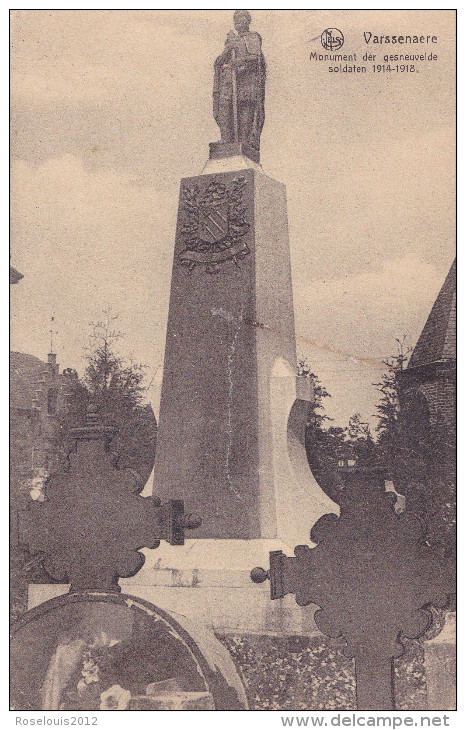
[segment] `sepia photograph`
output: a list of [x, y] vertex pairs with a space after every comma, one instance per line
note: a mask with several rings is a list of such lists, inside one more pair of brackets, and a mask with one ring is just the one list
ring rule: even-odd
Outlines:
[[336, 726], [395, 712], [410, 726], [419, 710], [434, 725], [448, 726], [456, 705], [456, 10], [366, 10], [10, 9], [10, 719], [21, 725], [32, 711], [44, 718], [85, 718], [98, 726], [101, 711], [275, 711], [279, 725], [305, 724], [310, 716]]

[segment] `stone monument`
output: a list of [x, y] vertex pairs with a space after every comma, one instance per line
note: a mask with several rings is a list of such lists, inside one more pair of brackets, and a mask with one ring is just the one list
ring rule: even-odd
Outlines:
[[[201, 175], [181, 180], [162, 385], [153, 493], [161, 499], [184, 499], [186, 510], [202, 516], [202, 526], [178, 553], [163, 546], [155, 553], [135, 579], [121, 584], [148, 599], [156, 584], [158, 604], [186, 611], [188, 606], [210, 626], [226, 629], [258, 630], [288, 622], [290, 632], [300, 630], [302, 610], [290, 603], [287, 619], [281, 608], [269, 605], [265, 591], [262, 605], [253, 604], [259, 594], [251, 592], [248, 580], [251, 558], [267, 555], [270, 548], [288, 551], [298, 541], [308, 540], [310, 526], [323, 514], [338, 509], [318, 486], [308, 466], [304, 445], [304, 431], [312, 394], [309, 379], [298, 377], [285, 186], [263, 174], [259, 153], [264, 114], [266, 67], [260, 34], [250, 31], [251, 15], [246, 11], [234, 12], [234, 31], [228, 33], [224, 49], [214, 63], [214, 116], [220, 128], [221, 141], [210, 144], [210, 157]], [[232, 606], [231, 589], [235, 588], [236, 606]]]
[[220, 630], [301, 632], [308, 615], [289, 597], [270, 605], [266, 588], [251, 591], [250, 566], [267, 559], [270, 549], [290, 552], [296, 543], [308, 542], [310, 527], [320, 516], [339, 509], [319, 487], [308, 466], [304, 443], [305, 426], [313, 394], [309, 378], [298, 377], [285, 186], [263, 174], [259, 153], [264, 114], [266, 68], [259, 33], [249, 31], [251, 16], [246, 10], [234, 12], [235, 30], [228, 33], [224, 49], [214, 63], [214, 116], [220, 128], [221, 140], [210, 145], [210, 156], [202, 174], [181, 180], [165, 352], [154, 476], [154, 495], [161, 500], [183, 500], [187, 513], [197, 513], [203, 520], [194, 537], [181, 546], [162, 545], [155, 551], [144, 549], [146, 562], [136, 577], [119, 580], [123, 590], [165, 608], [194, 616], [208, 626]]

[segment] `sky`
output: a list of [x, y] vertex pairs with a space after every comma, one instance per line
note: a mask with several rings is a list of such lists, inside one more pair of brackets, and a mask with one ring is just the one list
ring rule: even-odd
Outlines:
[[[298, 356], [305, 357], [331, 394], [327, 412], [342, 426], [355, 411], [372, 423], [383, 359], [394, 352], [396, 338], [405, 334], [414, 346], [455, 254], [455, 11], [254, 10], [251, 29], [260, 32], [267, 62], [266, 119], [261, 142], [261, 161], [265, 173], [286, 184]], [[54, 316], [54, 344], [61, 366], [83, 370], [83, 350], [93, 323], [108, 306], [119, 315], [125, 353], [148, 365], [151, 378], [162, 365], [180, 178], [200, 174], [208, 155], [208, 143], [220, 138], [212, 113], [213, 64], [233, 23], [231, 10], [14, 10], [11, 28], [11, 262], [25, 277], [12, 289], [11, 348], [45, 359], [50, 345], [50, 317]], [[401, 47], [366, 46], [363, 33], [436, 34], [438, 44], [420, 50], [437, 53], [438, 61], [418, 63], [419, 73], [328, 74], [328, 64], [309, 60], [310, 52], [324, 53], [319, 36], [329, 26], [344, 31], [346, 53], [356, 52], [359, 64], [365, 52], [397, 53]]]

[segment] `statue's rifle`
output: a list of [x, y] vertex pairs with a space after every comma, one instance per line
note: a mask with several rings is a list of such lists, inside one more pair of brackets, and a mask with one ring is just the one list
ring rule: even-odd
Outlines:
[[236, 57], [236, 50], [237, 49], [233, 48], [231, 57], [232, 61], [231, 65], [232, 75], [232, 95], [233, 115], [233, 119], [234, 141], [237, 145], [239, 139], [238, 130], [238, 105], [237, 84], [236, 69], [235, 65]]
[[[259, 99], [260, 98], [256, 97], [252, 129], [250, 137], [250, 140], [255, 148], [256, 145], [256, 139], [261, 135], [257, 135], [258, 117], [258, 113]], [[260, 64], [260, 58], [258, 55], [257, 60], [257, 73], [259, 80], [261, 75]], [[256, 146], [259, 147], [259, 145]]]

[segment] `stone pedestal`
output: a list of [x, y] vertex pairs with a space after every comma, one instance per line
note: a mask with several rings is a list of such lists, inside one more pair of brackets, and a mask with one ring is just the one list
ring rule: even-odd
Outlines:
[[249, 145], [242, 142], [231, 143], [215, 142], [209, 144], [209, 159], [214, 159], [231, 158], [238, 155], [245, 156], [259, 165], [260, 162], [260, 152]]
[[[289, 546], [308, 541], [310, 527], [323, 513], [337, 510], [312, 477], [304, 451], [304, 431], [311, 393], [308, 380], [296, 377], [296, 352], [285, 187], [256, 169], [230, 170], [182, 180], [169, 309], [153, 493], [162, 498], [184, 499], [186, 512], [201, 515], [203, 522], [195, 537], [237, 540], [279, 539]], [[246, 567], [255, 567], [253, 559]]]
[[449, 710], [456, 710], [456, 613], [451, 612], [446, 614], [444, 627], [438, 636], [424, 643], [424, 650], [427, 691], [427, 709], [432, 711]]
[[[281, 540], [218, 540], [202, 539], [198, 540], [186, 540], [185, 546], [171, 546], [163, 543], [157, 550], [142, 550], [146, 559], [144, 565], [137, 575], [129, 579], [120, 579], [120, 585], [123, 592], [146, 600], [173, 614], [184, 616], [220, 634], [255, 634], [277, 636], [307, 635], [321, 635], [314, 622], [315, 605], [303, 607], [297, 605], [294, 596], [288, 595], [279, 600], [271, 601], [269, 586], [265, 584], [259, 585], [252, 583], [250, 573], [253, 566], [267, 564], [270, 550], [286, 550], [291, 556], [292, 552]], [[68, 592], [69, 585], [29, 585], [29, 609], [51, 598]]]

